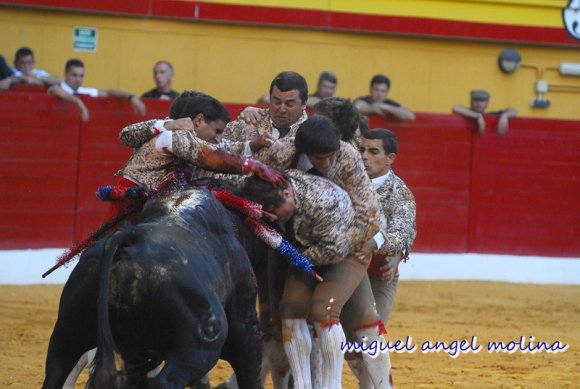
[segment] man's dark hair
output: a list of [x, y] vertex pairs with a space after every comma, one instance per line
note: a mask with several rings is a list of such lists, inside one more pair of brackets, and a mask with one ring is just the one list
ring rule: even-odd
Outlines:
[[214, 98], [199, 91], [186, 90], [175, 99], [170, 108], [169, 118], [173, 119], [177, 119], [189, 117], [193, 120], [199, 113], [203, 114], [206, 122], [221, 120], [226, 123], [230, 121], [230, 116], [224, 105]]
[[314, 109], [316, 114], [324, 116], [330, 119], [338, 130], [340, 132], [341, 140], [348, 142], [352, 139], [360, 123], [360, 116], [358, 110], [350, 100], [346, 98], [333, 97], [323, 99], [314, 105]]
[[74, 58], [68, 60], [65, 65], [65, 73], [66, 73], [73, 67], [77, 67], [84, 68], [84, 63], [79, 59]]
[[271, 82], [269, 93], [271, 97], [274, 86], [276, 86], [279, 90], [283, 92], [287, 92], [293, 90], [298, 90], [302, 104], [305, 104], [308, 98], [308, 89], [306, 81], [301, 75], [295, 72], [291, 71], [280, 72]]
[[387, 76], [380, 74], [379, 74], [372, 77], [370, 85], [371, 87], [376, 84], [386, 84], [388, 89], [390, 89], [391, 82], [389, 78]]
[[[266, 181], [255, 175], [251, 176], [246, 178], [242, 182], [240, 195], [245, 198], [255, 202], [261, 204], [264, 210], [269, 211], [273, 208], [280, 207], [285, 201], [282, 191], [286, 188], [275, 187], [269, 182]], [[289, 186], [289, 180], [287, 176], [285, 176], [286, 180]]]
[[30, 48], [26, 47], [22, 47], [18, 49], [15, 54], [14, 62], [16, 62], [22, 57], [28, 56], [30, 55], [34, 57], [34, 53], [33, 52]]
[[363, 135], [367, 132], [369, 131], [369, 120], [367, 116], [359, 112], [359, 130], [361, 135]]
[[382, 140], [382, 145], [386, 155], [393, 153], [397, 154], [398, 150], [398, 141], [396, 136], [391, 130], [378, 128], [370, 130], [363, 134], [363, 137], [367, 139], [378, 139]]
[[304, 154], [308, 155], [319, 154], [323, 154], [336, 151], [340, 149], [340, 133], [329, 119], [320, 115], [314, 115], [301, 124], [296, 133], [295, 144], [297, 154]]
[[158, 60], [154, 65], [154, 67], [160, 64], [165, 64], [170, 69], [173, 74], [174, 72], [174, 68], [172, 64], [168, 61], [164, 60]]
[[324, 71], [322, 72], [321, 72], [318, 79], [318, 84], [316, 85], [320, 85], [323, 81], [328, 81], [336, 85], [337, 83], [337, 77], [335, 73], [328, 71]]

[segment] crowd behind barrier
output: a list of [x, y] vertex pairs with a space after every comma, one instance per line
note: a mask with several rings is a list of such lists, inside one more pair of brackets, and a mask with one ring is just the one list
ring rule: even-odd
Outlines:
[[[525, 118], [512, 119], [508, 133], [502, 136], [491, 131], [479, 136], [474, 122], [457, 115], [417, 113], [415, 122], [386, 121], [384, 117], [370, 116], [369, 128], [388, 128], [396, 132], [400, 145], [400, 153], [395, 170], [415, 194], [417, 205], [417, 238], [414, 245], [414, 252], [460, 253], [464, 252], [579, 257], [580, 211], [576, 195], [580, 192], [580, 121], [549, 120]], [[91, 114], [89, 122], [81, 121], [80, 113], [72, 104], [45, 93], [46, 88], [17, 87], [0, 95], [0, 129], [3, 133], [0, 182], [0, 249], [66, 247], [85, 237], [105, 220], [109, 205], [97, 199], [94, 193], [99, 186], [116, 184], [114, 174], [129, 157], [131, 151], [118, 141], [119, 131], [128, 124], [144, 120], [134, 112], [129, 101], [110, 98], [83, 98]], [[148, 118], [165, 118], [171, 101], [145, 99]], [[234, 119], [246, 105], [226, 104]], [[489, 128], [495, 128], [497, 117], [486, 117]]]

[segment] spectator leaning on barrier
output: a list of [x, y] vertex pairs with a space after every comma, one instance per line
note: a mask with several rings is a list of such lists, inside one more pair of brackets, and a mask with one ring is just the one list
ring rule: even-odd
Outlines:
[[362, 97], [358, 97], [354, 102], [359, 111], [365, 115], [374, 114], [384, 116], [392, 116], [400, 120], [407, 121], [415, 121], [415, 114], [409, 109], [403, 106], [398, 102], [387, 97], [390, 91], [391, 83], [390, 79], [387, 76], [378, 74], [371, 79], [370, 88], [370, 94]]
[[21, 47], [15, 52], [14, 67], [12, 70], [12, 75], [8, 76], [9, 82], [7, 82], [7, 89], [11, 86], [21, 84], [25, 84], [43, 86], [50, 86], [58, 83], [59, 79], [44, 70], [34, 68], [35, 62], [34, 52], [29, 47]]
[[174, 75], [174, 67], [169, 61], [159, 61], [155, 63], [153, 70], [153, 74], [156, 87], [145, 93], [140, 97], [145, 98], [149, 98], [165, 100], [173, 100], [178, 97], [179, 93], [172, 89], [172, 82]]
[[309, 107], [313, 107], [317, 103], [323, 99], [333, 97], [335, 93], [337, 85], [337, 77], [335, 73], [328, 71], [322, 71], [319, 76], [316, 91], [308, 96], [307, 105]]
[[63, 99], [77, 104], [81, 111], [81, 116], [83, 121], [89, 120], [89, 112], [85, 105], [78, 95], [87, 95], [91, 97], [107, 97], [111, 96], [121, 99], [129, 99], [135, 110], [143, 116], [146, 112], [146, 108], [144, 104], [138, 97], [131, 93], [115, 89], [100, 89], [84, 87], [82, 85], [84, 80], [85, 72], [84, 63], [78, 59], [69, 59], [65, 66], [65, 80], [58, 85], [54, 85], [49, 88], [49, 92]]
[[461, 115], [467, 118], [475, 120], [477, 124], [479, 133], [481, 134], [485, 132], [486, 126], [484, 114], [493, 115], [499, 115], [497, 126], [497, 130], [498, 134], [502, 135], [506, 133], [509, 127], [509, 119], [517, 116], [517, 111], [513, 108], [507, 108], [503, 110], [487, 112], [485, 112], [488, 106], [490, 98], [490, 93], [485, 90], [472, 90], [470, 94], [470, 106], [469, 108], [462, 105], [457, 105], [452, 108], [453, 112]]

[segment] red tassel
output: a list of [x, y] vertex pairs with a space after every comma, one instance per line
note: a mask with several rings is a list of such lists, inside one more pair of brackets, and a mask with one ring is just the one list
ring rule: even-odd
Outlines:
[[121, 213], [115, 216], [103, 224], [95, 231], [90, 234], [90, 236], [76, 243], [58, 258], [57, 263], [43, 274], [42, 273], [42, 278], [44, 278], [60, 267], [66, 264], [79, 254], [86, 248], [119, 226], [122, 222], [138, 213], [143, 204], [137, 203], [126, 209]]
[[339, 325], [340, 323], [340, 321], [338, 320], [330, 320], [326, 322], [318, 322], [321, 328], [329, 328], [334, 325]]
[[387, 334], [387, 330], [382, 321], [383, 320], [379, 320], [368, 324], [363, 324], [352, 329], [355, 331], [370, 328], [377, 326], [378, 328], [378, 335], [382, 335]]
[[211, 192], [221, 203], [228, 207], [232, 208], [253, 219], [260, 219], [262, 216], [262, 206], [259, 204], [243, 198], [238, 197], [232, 194], [225, 190], [221, 189], [212, 189]]

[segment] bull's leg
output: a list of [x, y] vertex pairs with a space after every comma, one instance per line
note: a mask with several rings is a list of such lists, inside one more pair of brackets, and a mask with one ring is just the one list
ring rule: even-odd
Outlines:
[[74, 389], [79, 376], [85, 368], [93, 362], [96, 352], [96, 347], [84, 353], [79, 360], [73, 369], [69, 374], [62, 389]]
[[83, 354], [90, 349], [95, 348], [95, 341], [94, 336], [87, 336], [90, 330], [85, 333], [77, 331], [81, 328], [71, 328], [69, 325], [62, 323], [60, 319], [58, 320], [50, 340], [46, 361], [45, 376], [45, 380], [43, 384], [43, 389], [62, 389], [67, 378]]
[[60, 302], [58, 317], [56, 324], [50, 339], [47, 356], [43, 389], [62, 389], [67, 378], [83, 354], [96, 346], [97, 321], [96, 316], [96, 287], [97, 279], [92, 267], [95, 262], [91, 256], [83, 254], [79, 263], [72, 273], [63, 290]]
[[233, 293], [232, 300], [227, 309], [229, 328], [228, 338], [222, 352], [222, 358], [228, 361], [231, 365], [236, 375], [238, 385], [240, 389], [255, 389], [262, 388], [262, 384], [260, 378], [260, 373], [262, 357], [261, 342], [258, 320], [256, 312], [256, 297], [255, 293], [248, 293], [247, 286], [245, 289], [239, 288]]

